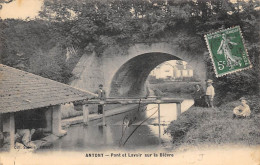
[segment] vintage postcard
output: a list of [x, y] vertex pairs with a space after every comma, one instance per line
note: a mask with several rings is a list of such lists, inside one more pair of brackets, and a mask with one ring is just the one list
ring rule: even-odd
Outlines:
[[222, 165], [234, 164], [239, 165], [260, 165], [260, 107], [259, 103], [260, 71], [259, 65], [260, 43], [259, 29], [260, 1], [254, 0], [125, 0], [0, 0], [0, 165], [36, 165], [55, 164], [72, 165], [87, 164], [92, 165], [107, 164], [124, 165], [133, 164]]

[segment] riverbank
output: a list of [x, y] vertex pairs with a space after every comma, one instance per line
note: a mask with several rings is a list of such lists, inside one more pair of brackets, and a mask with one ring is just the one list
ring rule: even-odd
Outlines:
[[171, 123], [167, 130], [171, 134], [173, 142], [173, 148], [178, 148], [181, 146], [193, 146], [206, 145], [239, 144], [249, 146], [256, 145], [260, 145], [260, 118], [259, 109], [258, 96], [247, 96], [250, 100], [249, 104], [251, 108], [252, 114], [251, 118], [247, 119], [232, 119], [232, 109], [240, 103], [235, 101], [221, 105], [220, 107], [212, 108], [192, 107], [187, 111], [181, 114], [179, 119]]

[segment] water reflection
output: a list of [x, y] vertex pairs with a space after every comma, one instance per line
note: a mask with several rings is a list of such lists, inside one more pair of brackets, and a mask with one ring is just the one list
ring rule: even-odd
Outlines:
[[[138, 109], [121, 114], [109, 117], [106, 119], [107, 123], [107, 126], [102, 126], [102, 121], [98, 120], [94, 122], [91, 122], [89, 126], [83, 126], [83, 124], [80, 124], [72, 126], [67, 129], [67, 135], [56, 141], [46, 150], [84, 150], [89, 149], [93, 150], [108, 149], [114, 149], [121, 147], [129, 149], [134, 149], [150, 147], [158, 147], [159, 141], [159, 129], [160, 127], [161, 131], [160, 136], [163, 142], [171, 141], [170, 135], [164, 133], [171, 121], [176, 120], [176, 104], [161, 104], [160, 106], [161, 126], [159, 127], [158, 123], [158, 104], [151, 104], [146, 107], [142, 107]], [[193, 103], [193, 100], [185, 100], [182, 104], [182, 112], [186, 111]]]

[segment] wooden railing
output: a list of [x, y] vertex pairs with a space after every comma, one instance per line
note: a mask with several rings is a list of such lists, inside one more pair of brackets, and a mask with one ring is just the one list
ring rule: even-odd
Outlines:
[[[150, 97], [146, 98], [144, 97], [140, 98], [132, 97], [119, 98], [113, 97], [115, 98], [108, 98], [104, 100], [96, 99], [91, 99], [85, 100], [80, 103], [77, 103], [77, 109], [83, 110], [83, 120], [86, 125], [87, 125], [89, 120], [88, 121], [89, 111], [87, 105], [92, 104], [102, 104], [100, 105], [109, 104], [120, 104], [124, 105], [131, 104], [158, 104], [158, 114], [160, 114], [160, 108], [160, 104], [165, 104], [174, 103], [177, 105], [176, 108], [177, 112], [176, 113], [176, 118], [178, 118], [181, 113], [181, 104], [184, 100], [185, 99], [175, 98], [168, 98]], [[103, 120], [103, 125], [106, 125], [106, 115], [104, 109], [102, 114]], [[158, 115], [160, 121], [160, 115], [159, 116]]]

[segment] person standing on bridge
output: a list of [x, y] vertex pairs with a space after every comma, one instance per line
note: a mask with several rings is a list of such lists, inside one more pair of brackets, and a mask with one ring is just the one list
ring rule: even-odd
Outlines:
[[[100, 83], [99, 88], [95, 93], [98, 95], [98, 99], [101, 99], [99, 100], [104, 101], [106, 98], [106, 92], [103, 88], [103, 85], [101, 84]], [[99, 104], [98, 107], [98, 114], [103, 114], [103, 112], [104, 104]]]
[[205, 100], [206, 99], [207, 106], [210, 107], [214, 108], [213, 102], [215, 94], [215, 90], [213, 86], [212, 85], [213, 81], [210, 79], [208, 79], [207, 82], [206, 96]]

